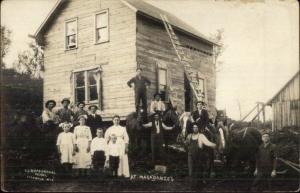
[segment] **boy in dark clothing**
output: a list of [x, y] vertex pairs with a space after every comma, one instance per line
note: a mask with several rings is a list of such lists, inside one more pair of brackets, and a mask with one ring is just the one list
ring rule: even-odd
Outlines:
[[127, 84], [131, 89], [132, 85], [133, 84], [134, 84], [135, 94], [135, 100], [136, 110], [138, 110], [140, 102], [141, 100], [142, 102], [142, 107], [146, 113], [147, 111], [147, 86], [150, 86], [151, 83], [149, 79], [141, 75], [142, 70], [141, 68], [137, 68], [136, 72], [137, 72], [136, 76], [131, 79], [127, 82]]
[[111, 169], [112, 175], [113, 177], [117, 177], [118, 176], [118, 172], [120, 161], [120, 157], [122, 153], [122, 148], [120, 144], [117, 140], [117, 136], [113, 134], [111, 137], [111, 141], [108, 143], [106, 155], [106, 164], [108, 164], [110, 169]]
[[262, 188], [263, 187], [267, 187], [265, 186], [266, 184], [269, 190], [271, 188], [271, 184], [270, 182], [272, 176], [272, 178], [276, 176], [276, 167], [277, 163], [276, 154], [276, 147], [274, 144], [270, 143], [270, 137], [268, 133], [263, 133], [262, 138], [263, 144], [261, 144], [257, 152], [256, 157], [256, 169], [254, 173], [255, 179], [252, 186], [252, 190], [257, 190]]

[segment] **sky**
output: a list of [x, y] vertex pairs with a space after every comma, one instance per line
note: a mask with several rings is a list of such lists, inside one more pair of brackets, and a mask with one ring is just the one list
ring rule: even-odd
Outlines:
[[[239, 119], [240, 115], [238, 104], [240, 104], [242, 117], [247, 114], [249, 110], [253, 108], [257, 101], [267, 102], [299, 69], [299, 5], [296, 0], [148, 0], [148, 2], [160, 8], [170, 12], [192, 26], [203, 34], [209, 37], [219, 29], [224, 29], [224, 36], [223, 41], [226, 48], [224, 53], [217, 59], [223, 63], [221, 70], [217, 74], [217, 99], [216, 104], [218, 109], [226, 109], [227, 115], [232, 118]], [[5, 0], [1, 2], [1, 25], [7, 26], [12, 32], [11, 38], [12, 42], [8, 55], [4, 59], [9, 68], [16, 58], [18, 53], [24, 50], [28, 49], [28, 43], [33, 40], [27, 36], [34, 33], [52, 8], [57, 0]], [[270, 118], [271, 114], [267, 112], [267, 117]]]

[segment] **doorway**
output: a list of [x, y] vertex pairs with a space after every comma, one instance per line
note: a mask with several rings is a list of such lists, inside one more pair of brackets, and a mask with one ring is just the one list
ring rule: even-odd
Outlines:
[[192, 90], [188, 80], [186, 76], [186, 74], [184, 74], [184, 84], [185, 100], [185, 111], [187, 112], [191, 112], [193, 107], [193, 99]]

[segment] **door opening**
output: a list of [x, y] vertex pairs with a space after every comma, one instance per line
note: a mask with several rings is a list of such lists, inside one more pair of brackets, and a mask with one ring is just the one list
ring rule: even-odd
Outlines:
[[185, 74], [184, 76], [184, 83], [185, 99], [185, 111], [187, 112], [191, 112], [193, 107], [193, 99], [192, 90], [188, 80]]

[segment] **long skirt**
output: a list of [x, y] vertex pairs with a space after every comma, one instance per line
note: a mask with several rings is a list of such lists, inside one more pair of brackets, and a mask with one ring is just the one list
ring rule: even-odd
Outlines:
[[91, 168], [91, 165], [92, 161], [90, 152], [87, 152], [87, 149], [89, 141], [87, 138], [78, 138], [77, 141], [78, 152], [76, 153], [75, 158], [75, 163], [74, 168], [79, 169], [84, 169]]
[[64, 163], [74, 163], [73, 152], [73, 145], [71, 144], [62, 144], [61, 146], [60, 144], [61, 157], [61, 161], [62, 165]]
[[122, 138], [118, 138], [118, 140], [119, 140], [122, 147], [122, 156], [121, 154], [120, 159], [118, 171], [118, 176], [130, 177], [129, 168], [128, 154], [125, 153], [125, 143], [123, 139]]

